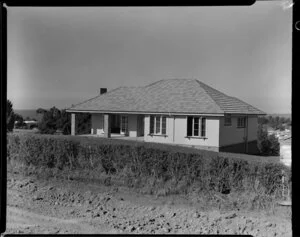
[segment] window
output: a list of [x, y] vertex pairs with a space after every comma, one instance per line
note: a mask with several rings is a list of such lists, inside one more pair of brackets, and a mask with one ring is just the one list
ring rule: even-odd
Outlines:
[[246, 120], [246, 118], [244, 117], [238, 117], [237, 123], [237, 127], [240, 128], [245, 128]]
[[162, 135], [166, 135], [166, 116], [150, 116], [150, 134]]
[[150, 134], [154, 134], [154, 116], [150, 116]]
[[202, 118], [201, 125], [201, 136], [204, 137], [206, 136], [206, 118]]
[[166, 118], [164, 115], [162, 118], [162, 134], [165, 135], [166, 135]]
[[128, 116], [121, 116], [121, 134], [127, 134], [128, 132]]
[[160, 123], [161, 125], [160, 120], [160, 116], [156, 116], [155, 119], [155, 133], [158, 134], [161, 132], [161, 128]]
[[206, 135], [206, 118], [193, 117], [189, 116], [188, 118], [187, 116], [187, 136], [190, 137], [190, 136], [195, 137], [205, 137]]
[[231, 126], [232, 124], [231, 119], [231, 115], [229, 114], [225, 114], [224, 121], [224, 126]]

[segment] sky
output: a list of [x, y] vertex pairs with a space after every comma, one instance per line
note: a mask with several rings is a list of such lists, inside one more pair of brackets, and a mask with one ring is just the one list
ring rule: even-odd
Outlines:
[[63, 109], [98, 95], [101, 87], [111, 90], [120, 86], [143, 86], [162, 79], [177, 78], [195, 78], [228, 95], [236, 97], [268, 113], [291, 113], [292, 8], [284, 8], [281, 1], [256, 2], [253, 6], [193, 7], [54, 7], [50, 8], [32, 7], [7, 7], [8, 32], [7, 37], [7, 51], [8, 59], [7, 96], [13, 103], [14, 109], [32, 109], [43, 108], [48, 109], [54, 106]]

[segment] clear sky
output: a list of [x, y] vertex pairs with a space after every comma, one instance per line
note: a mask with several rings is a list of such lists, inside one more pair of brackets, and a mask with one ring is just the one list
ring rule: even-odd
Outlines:
[[284, 9], [280, 1], [268, 2], [258, 2], [251, 6], [237, 7], [102, 7], [85, 8], [77, 7], [70, 8], [8, 7], [8, 97], [13, 103], [15, 109], [31, 109], [57, 107], [63, 109], [97, 95], [101, 86], [110, 90], [120, 86], [143, 86], [165, 78], [195, 78], [231, 96], [235, 96], [268, 113], [291, 113], [291, 73], [292, 29], [292, 8]]

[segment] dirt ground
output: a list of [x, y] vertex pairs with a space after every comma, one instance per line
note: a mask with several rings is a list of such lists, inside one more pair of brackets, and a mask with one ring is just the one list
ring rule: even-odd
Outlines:
[[250, 234], [254, 236], [292, 236], [290, 207], [278, 206], [274, 213], [263, 211], [229, 210], [225, 211], [216, 207], [204, 207], [192, 201], [186, 195], [164, 196], [147, 195], [138, 193], [129, 188], [104, 185], [103, 183], [82, 180], [40, 179], [33, 177], [26, 177], [16, 172], [8, 172], [7, 182], [8, 187], [7, 202], [7, 229], [5, 234], [19, 233], [30, 234], [98, 234], [112, 233], [119, 234], [137, 234], [141, 233], [146, 234]]

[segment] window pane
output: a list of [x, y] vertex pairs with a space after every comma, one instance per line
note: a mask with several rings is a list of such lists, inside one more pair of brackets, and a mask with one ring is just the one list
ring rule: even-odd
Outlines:
[[193, 117], [187, 117], [187, 136], [192, 136], [192, 129], [193, 131], [192, 125], [193, 121]]
[[155, 133], [157, 134], [160, 133], [160, 116], [156, 116], [156, 129]]
[[128, 129], [128, 117], [126, 116], [122, 116], [121, 119], [121, 132], [123, 133], [127, 133]]
[[165, 136], [166, 132], [166, 117], [164, 117], [166, 116], [162, 117], [162, 134], [164, 134]]
[[194, 118], [194, 136], [199, 136], [199, 118]]
[[224, 125], [226, 126], [230, 126], [231, 124], [231, 116], [229, 115], [225, 115]]
[[244, 117], [239, 117], [238, 120], [238, 127], [242, 128], [245, 127], [246, 118]]
[[206, 136], [206, 118], [202, 118], [201, 125], [201, 136], [204, 137]]
[[150, 134], [153, 134], [154, 132], [154, 116], [150, 116]]

